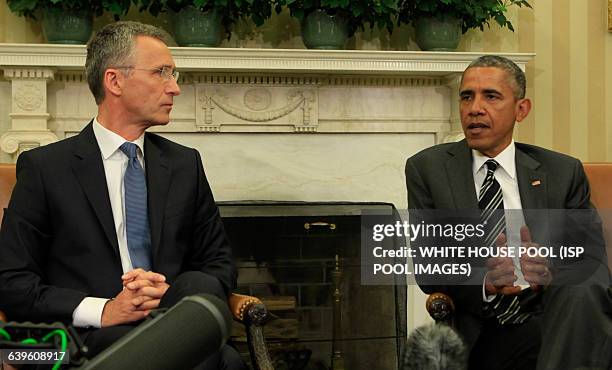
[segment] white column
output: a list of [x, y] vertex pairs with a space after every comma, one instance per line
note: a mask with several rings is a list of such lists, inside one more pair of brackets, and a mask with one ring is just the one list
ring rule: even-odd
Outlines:
[[0, 137], [0, 150], [12, 155], [15, 161], [21, 152], [43, 145], [57, 141], [57, 136], [50, 131], [47, 125], [50, 116], [47, 110], [47, 83], [54, 78], [53, 70], [48, 68], [4, 68], [4, 75], [6, 79], [11, 81], [12, 98], [11, 103], [11, 127], [5, 134]]

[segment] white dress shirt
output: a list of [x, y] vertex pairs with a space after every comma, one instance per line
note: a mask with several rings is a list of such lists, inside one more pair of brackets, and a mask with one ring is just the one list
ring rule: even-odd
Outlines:
[[[514, 140], [505, 149], [494, 158], [499, 165], [494, 175], [500, 186], [502, 191], [506, 222], [506, 231], [507, 245], [508, 249], [519, 247], [521, 242], [520, 235], [520, 229], [525, 223], [523, 213], [519, 211], [522, 207], [517, 177], [515, 155], [516, 150]], [[475, 190], [478, 198], [481, 186], [486, 176], [487, 169], [485, 163], [489, 158], [476, 150], [472, 150], [472, 168], [475, 185]], [[515, 249], [513, 261], [517, 280], [514, 285], [518, 285], [524, 288], [529, 285], [524, 278], [520, 266], [520, 261], [518, 255], [518, 249]], [[483, 283], [483, 298], [487, 301], [491, 301], [495, 296], [486, 296]]]
[[[103, 163], [109, 196], [118, 243], [123, 273], [133, 270], [128, 248], [125, 218], [125, 200], [123, 179], [128, 163], [128, 157], [118, 148], [127, 141], [117, 134], [107, 129], [98, 122], [96, 117], [93, 122], [94, 135], [100, 149]], [[109, 299], [94, 297], [85, 297], [73, 312], [73, 326], [78, 327], [101, 327], [101, 318], [104, 306]], [[138, 145], [137, 157], [144, 170], [144, 134], [131, 143]]]

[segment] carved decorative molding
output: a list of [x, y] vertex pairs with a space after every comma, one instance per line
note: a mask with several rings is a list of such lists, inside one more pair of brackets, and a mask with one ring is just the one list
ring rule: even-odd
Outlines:
[[195, 83], [221, 85], [301, 85], [321, 85], [321, 78], [316, 76], [302, 76], [296, 75], [292, 76], [286, 75], [272, 75], [250, 74], [235, 74], [231, 73], [221, 74], [206, 74], [195, 72], [181, 74], [181, 76], [185, 75], [183, 82], [188, 83]]
[[201, 132], [220, 132], [222, 126], [250, 126], [251, 130], [259, 126], [293, 126], [295, 132], [315, 132], [317, 123], [316, 107], [317, 103], [317, 90], [313, 88], [272, 87], [234, 86], [220, 87], [213, 85], [196, 84], [199, 106], [196, 121], [197, 130]]
[[8, 67], [3, 69], [4, 73], [4, 77], [9, 80], [22, 79], [49, 80], [52, 80], [54, 77], [54, 71], [49, 68], [29, 68], [26, 66], [19, 68], [12, 68]]
[[58, 141], [58, 139], [56, 135], [49, 131], [9, 131], [0, 137], [0, 149], [5, 152], [11, 154], [16, 154], [24, 150]]
[[26, 83], [16, 88], [15, 95], [15, 101], [17, 106], [23, 110], [28, 111], [33, 111], [41, 107], [44, 101], [44, 93], [39, 87], [32, 83]]
[[62, 71], [55, 74], [54, 80], [58, 82], [71, 83], [86, 83], [86, 79], [84, 71]]
[[179, 83], [198, 83], [220, 85], [297, 85], [302, 86], [306, 85], [327, 86], [380, 86], [399, 87], [404, 86], [408, 87], [417, 86], [445, 86], [450, 79], [438, 76], [408, 76], [404, 77], [376, 75], [372, 76], [352, 75], [321, 76], [277, 75], [235, 74], [215, 74], [191, 73], [187, 72], [182, 74]]
[[47, 144], [58, 140], [57, 136], [48, 129], [47, 123], [50, 115], [47, 111], [47, 83], [54, 79], [54, 68], [24, 66], [26, 67], [12, 67], [4, 68], [4, 77], [11, 82], [12, 108], [9, 115], [11, 122], [9, 130], [0, 137], [0, 149], [16, 158], [20, 153], [38, 146]]
[[[226, 72], [241, 73], [265, 72], [275, 74], [298, 73], [323, 74], [404, 75], [431, 75], [442, 76], [462, 72], [468, 64], [483, 53], [447, 52], [343, 50], [267, 49], [227, 48], [180, 48], [170, 48], [179, 68], [184, 71]], [[12, 66], [43, 66], [54, 67], [60, 70], [83, 70], [85, 61], [86, 49], [84, 45], [11, 44], [0, 44], [0, 68]], [[523, 70], [526, 63], [533, 58], [534, 54], [528, 53], [510, 53], [502, 55], [514, 60]]]
[[270, 91], [264, 88], [254, 88], [246, 91], [244, 95], [244, 105], [248, 108], [254, 111], [261, 111], [266, 109], [270, 106], [272, 98]]

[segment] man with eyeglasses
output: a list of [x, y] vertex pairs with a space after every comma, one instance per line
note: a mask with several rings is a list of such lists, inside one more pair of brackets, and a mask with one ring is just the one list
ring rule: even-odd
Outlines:
[[[198, 293], [210, 293], [225, 301], [236, 284], [236, 270], [232, 260], [230, 247], [198, 152], [146, 131], [149, 127], [168, 124], [174, 100], [180, 93], [175, 63], [165, 41], [165, 34], [155, 27], [135, 22], [118, 22], [102, 28], [88, 45], [86, 64], [87, 81], [98, 106], [97, 115], [79, 135], [20, 154], [17, 166], [17, 181], [0, 233], [0, 307], [13, 321], [59, 321], [77, 326], [91, 358], [126, 334], [145, 319], [153, 309], [172, 306], [183, 297]], [[207, 369], [243, 369], [244, 365], [236, 351], [227, 345], [198, 368]]]

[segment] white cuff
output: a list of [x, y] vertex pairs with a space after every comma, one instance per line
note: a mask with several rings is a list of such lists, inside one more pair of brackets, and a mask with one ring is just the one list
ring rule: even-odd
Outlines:
[[73, 312], [73, 326], [78, 327], [91, 327], [100, 328], [103, 309], [106, 303], [110, 299], [94, 297], [85, 297]]

